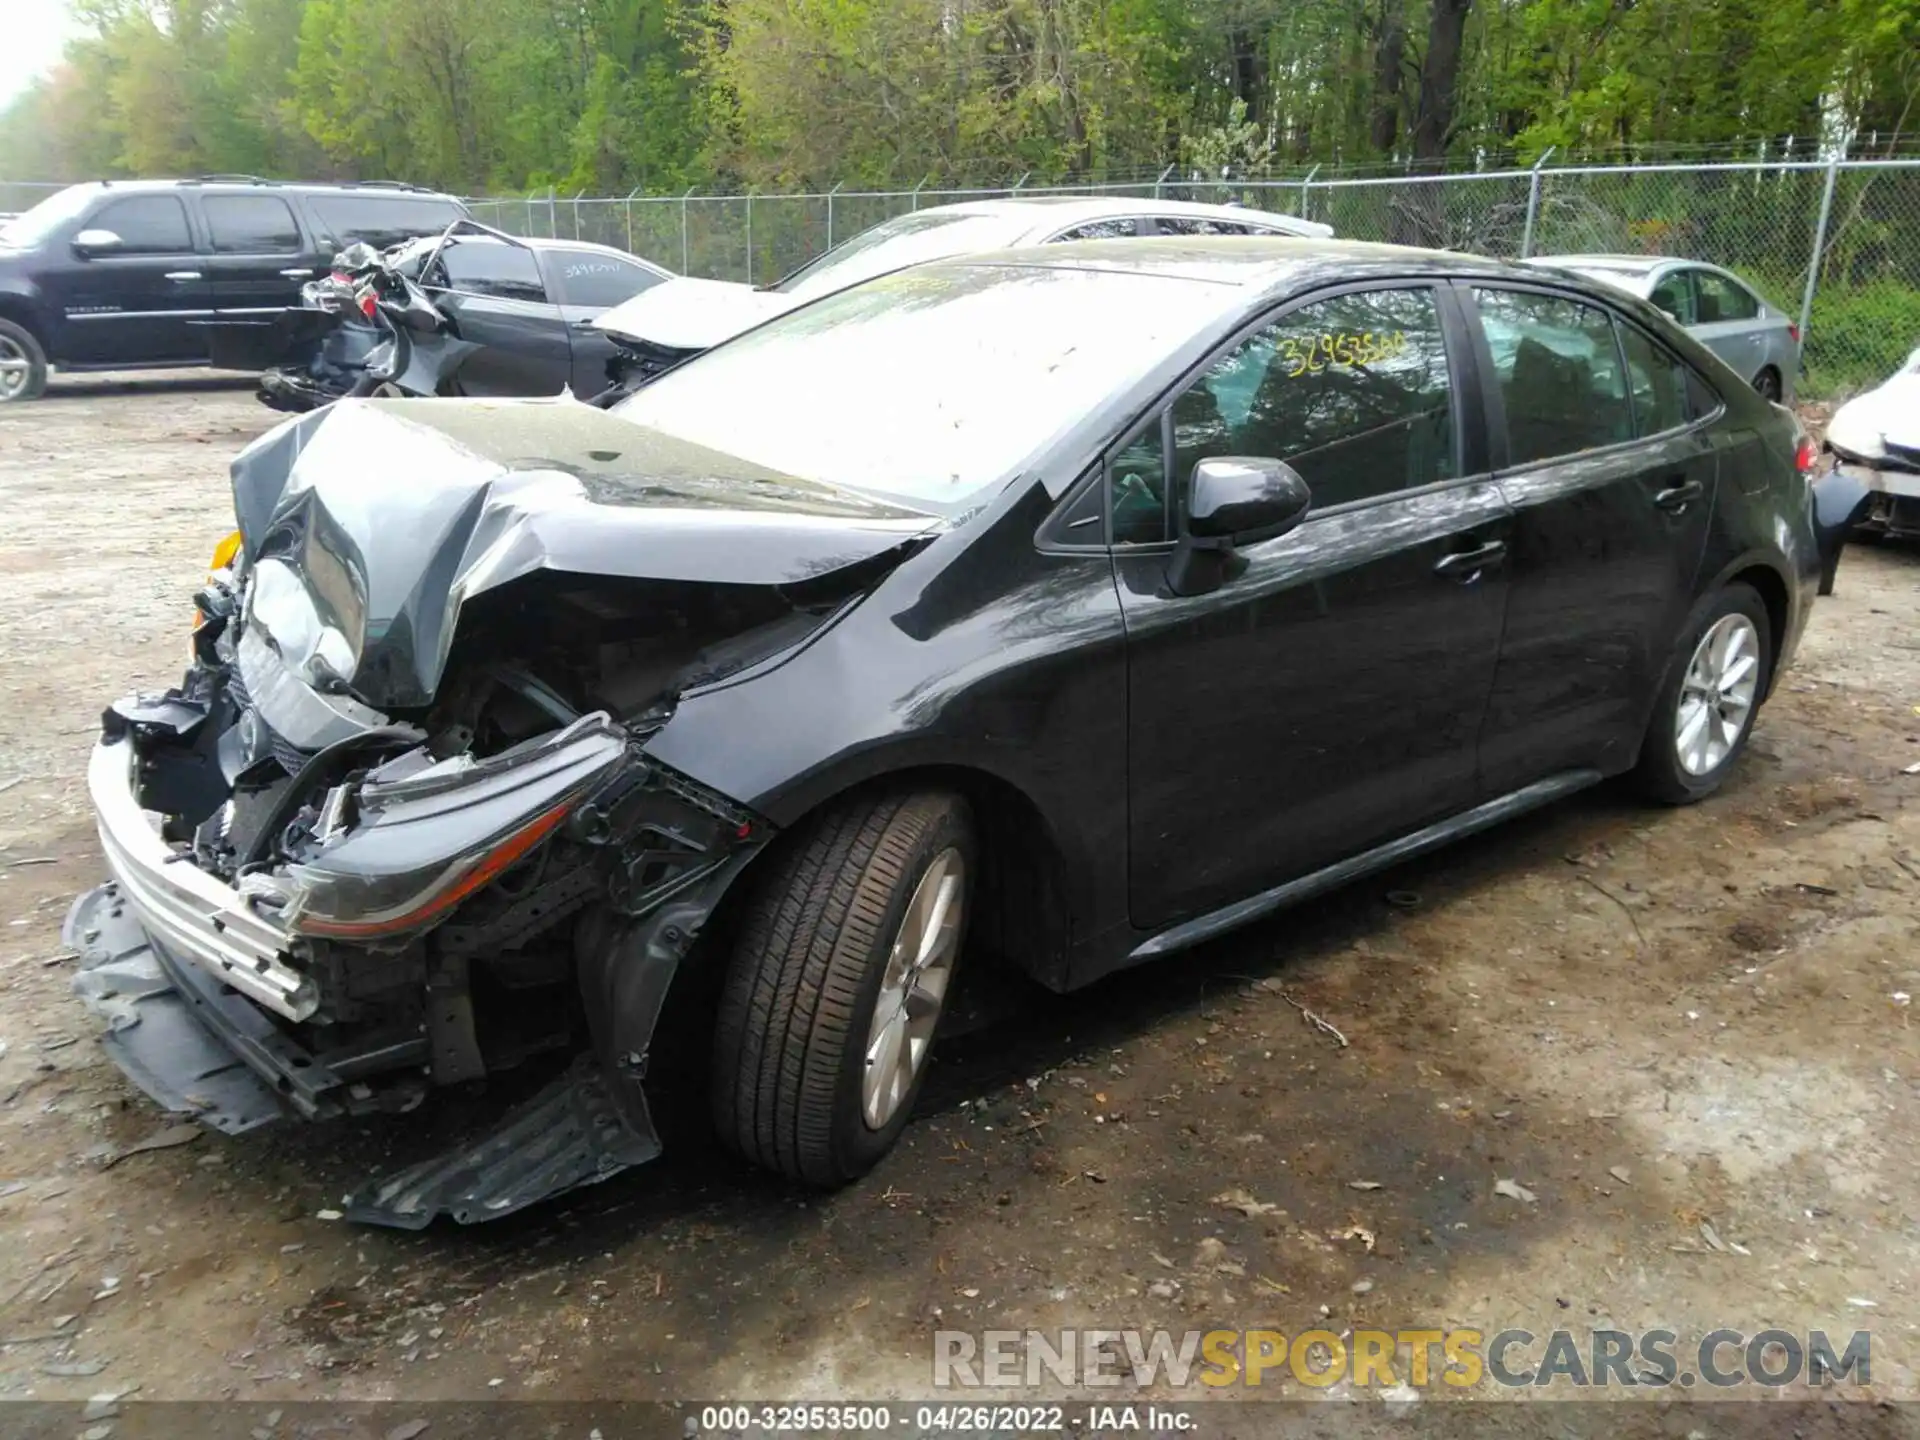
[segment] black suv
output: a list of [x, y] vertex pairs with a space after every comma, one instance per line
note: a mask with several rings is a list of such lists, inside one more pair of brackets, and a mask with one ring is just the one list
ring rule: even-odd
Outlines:
[[33, 398], [43, 391], [50, 366], [81, 371], [207, 364], [204, 322], [213, 318], [272, 312], [298, 304], [301, 284], [323, 272], [339, 249], [362, 240], [379, 248], [441, 230], [468, 212], [451, 196], [395, 183], [301, 184], [225, 176], [181, 181], [103, 181], [69, 186], [0, 228], [0, 402]]

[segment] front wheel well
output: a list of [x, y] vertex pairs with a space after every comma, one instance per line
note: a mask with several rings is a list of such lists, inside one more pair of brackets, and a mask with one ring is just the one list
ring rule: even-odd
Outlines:
[[47, 341], [32, 307], [27, 301], [18, 295], [0, 294], [0, 318], [20, 327], [28, 332], [45, 353], [47, 347]]

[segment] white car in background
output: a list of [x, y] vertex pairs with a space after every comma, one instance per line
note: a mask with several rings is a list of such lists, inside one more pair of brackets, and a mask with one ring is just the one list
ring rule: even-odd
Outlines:
[[1833, 415], [1825, 434], [1825, 447], [1834, 455], [1836, 471], [1854, 478], [1871, 494], [1863, 522], [1867, 529], [1907, 537], [1920, 536], [1920, 350], [1917, 346], [1900, 369], [1878, 387], [1847, 402]]
[[615, 388], [595, 403], [608, 404], [665, 369], [793, 308], [871, 278], [916, 264], [990, 250], [1060, 241], [1155, 236], [1231, 235], [1331, 237], [1332, 226], [1278, 213], [1242, 207], [1155, 199], [1033, 196], [972, 201], [915, 210], [864, 230], [778, 281], [765, 287], [686, 277], [670, 280], [601, 315], [593, 323], [626, 352], [608, 366]]

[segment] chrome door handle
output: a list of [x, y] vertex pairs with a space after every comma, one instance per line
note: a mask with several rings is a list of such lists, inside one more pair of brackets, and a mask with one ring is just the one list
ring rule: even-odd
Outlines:
[[164, 278], [173, 282], [190, 282], [202, 279], [202, 273], [197, 271], [176, 271], [166, 273]]
[[1502, 564], [1508, 551], [1506, 545], [1499, 541], [1492, 541], [1473, 549], [1447, 554], [1434, 567], [1436, 575], [1469, 585], [1477, 580], [1484, 571]]
[[313, 272], [310, 267], [292, 267], [280, 270], [279, 274], [284, 277], [294, 279], [309, 278]]
[[1654, 497], [1652, 502], [1659, 508], [1675, 514], [1683, 513], [1693, 502], [1704, 496], [1704, 486], [1698, 480], [1689, 480], [1659, 491]]

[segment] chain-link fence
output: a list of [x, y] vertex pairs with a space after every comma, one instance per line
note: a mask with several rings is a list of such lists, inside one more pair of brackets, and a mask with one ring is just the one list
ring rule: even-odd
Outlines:
[[1732, 269], [1803, 328], [1803, 396], [1827, 398], [1879, 382], [1920, 342], [1920, 158], [1877, 161], [1812, 160], [1621, 167], [1576, 166], [1438, 176], [1317, 177], [1198, 181], [1163, 172], [1154, 180], [1070, 186], [748, 195], [487, 198], [469, 201], [475, 217], [517, 234], [586, 238], [623, 247], [689, 275], [766, 285], [865, 228], [908, 211], [964, 200], [1019, 195], [1165, 196], [1288, 212], [1328, 223], [1343, 237], [1426, 245], [1505, 257], [1598, 252], [1685, 256]]

